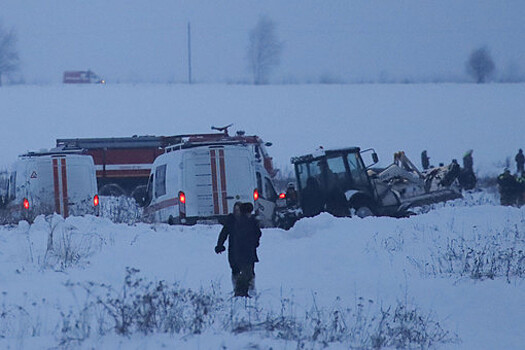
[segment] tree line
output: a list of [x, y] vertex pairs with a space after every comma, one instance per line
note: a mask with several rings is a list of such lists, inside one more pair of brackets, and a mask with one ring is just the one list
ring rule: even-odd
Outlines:
[[[249, 70], [251, 74], [252, 83], [256, 85], [265, 84], [269, 82], [271, 75], [275, 68], [279, 65], [283, 51], [284, 43], [279, 39], [276, 28], [276, 24], [269, 16], [261, 15], [256, 24], [249, 32], [246, 59]], [[3, 27], [0, 22], [0, 87], [2, 84], [2, 80], [20, 69], [20, 59], [17, 47], [17, 37], [13, 28], [9, 29]], [[488, 48], [484, 46], [474, 49], [469, 56], [466, 65], [466, 73], [477, 83], [484, 83], [489, 81], [493, 78], [496, 68], [495, 63]]]

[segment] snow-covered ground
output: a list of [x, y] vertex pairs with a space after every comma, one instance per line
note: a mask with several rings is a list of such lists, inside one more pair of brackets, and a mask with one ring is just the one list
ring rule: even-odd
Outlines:
[[432, 164], [449, 163], [453, 157], [460, 160], [467, 149], [474, 149], [474, 165], [479, 174], [495, 174], [503, 168], [505, 159], [514, 156], [519, 148], [524, 146], [523, 131], [525, 127], [525, 84], [490, 84], [322, 85], [291, 85], [269, 86], [229, 85], [110, 85], [104, 86], [8, 86], [0, 89], [0, 115], [2, 127], [2, 146], [0, 150], [0, 167], [12, 163], [17, 155], [25, 151], [53, 147], [56, 138], [69, 137], [107, 137], [141, 135], [167, 135], [183, 133], [208, 132], [211, 125], [224, 125], [234, 123], [233, 129], [257, 134], [274, 144], [269, 150], [280, 167], [289, 166], [290, 157], [308, 153], [320, 146], [329, 147], [352, 146], [375, 147], [384, 166], [392, 162], [394, 152], [402, 150], [418, 165], [420, 152], [427, 148]]
[[[13, 349], [48, 348], [59, 345], [68, 349], [79, 343], [82, 348], [143, 349], [174, 348], [217, 349], [271, 349], [322, 348], [347, 349], [352, 346], [370, 347], [383, 319], [383, 335], [392, 347], [412, 336], [427, 345], [432, 341], [437, 349], [523, 349], [525, 317], [525, 210], [494, 205], [498, 198], [483, 192], [478, 193], [409, 218], [334, 218], [327, 214], [299, 221], [291, 230], [264, 229], [259, 251], [260, 263], [256, 265], [256, 281], [258, 296], [245, 303], [231, 298], [230, 272], [225, 255], [216, 255], [213, 250], [220, 227], [199, 225], [191, 227], [141, 224], [114, 224], [107, 218], [71, 217], [64, 221], [61, 217], [39, 217], [32, 226], [22, 221], [19, 225], [0, 227], [0, 347]], [[114, 300], [143, 303], [159, 281], [165, 281], [168, 290], [186, 293], [185, 327], [172, 333], [155, 330], [145, 336], [136, 324], [130, 326], [128, 336], [118, 335], [109, 310], [119, 303]], [[197, 319], [197, 313], [204, 318], [197, 332], [189, 321]], [[127, 297], [122, 294], [127, 269], [128, 273]], [[409, 330], [411, 335], [404, 338], [394, 330]], [[190, 307], [203, 304], [206, 310]], [[392, 338], [392, 331], [397, 335], [397, 343]]]

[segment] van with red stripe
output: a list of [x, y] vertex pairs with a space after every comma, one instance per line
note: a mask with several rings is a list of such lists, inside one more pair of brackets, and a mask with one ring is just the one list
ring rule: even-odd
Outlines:
[[275, 205], [278, 196], [261, 154], [260, 145], [226, 138], [222, 141], [189, 141], [167, 147], [165, 153], [157, 157], [153, 164], [147, 188], [145, 215], [152, 222], [166, 222], [172, 224], [188, 224], [221, 222], [233, 209], [234, 204], [239, 201], [252, 203], [262, 227], [273, 226]]
[[61, 215], [65, 218], [71, 215], [98, 214], [99, 208], [99, 202], [93, 157], [77, 152], [52, 151], [33, 152], [20, 156], [2, 183], [4, 198], [1, 202], [0, 215], [4, 217], [8, 217], [13, 221], [24, 219], [31, 221], [40, 214], [46, 215], [56, 213]]

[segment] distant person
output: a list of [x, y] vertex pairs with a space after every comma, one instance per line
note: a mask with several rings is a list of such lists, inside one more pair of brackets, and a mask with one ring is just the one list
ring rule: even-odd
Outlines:
[[427, 155], [427, 150], [424, 150], [421, 154], [421, 161], [423, 170], [425, 170], [429, 169], [430, 165], [430, 161], [429, 163], [430, 158]]
[[236, 202], [233, 208], [233, 212], [228, 215], [223, 223], [223, 227], [219, 235], [218, 241], [214, 251], [219, 254], [225, 251], [224, 243], [228, 238], [228, 258], [230, 266], [232, 270], [232, 283], [235, 288], [235, 279], [237, 275], [237, 269], [232, 251], [235, 243], [233, 237], [235, 236], [236, 224], [241, 215], [241, 202]]
[[499, 175], [497, 180], [499, 188], [500, 196], [500, 201], [501, 205], [509, 206], [516, 205], [517, 201], [520, 191], [519, 185], [515, 177], [511, 174], [509, 169], [505, 169], [503, 173]]
[[461, 170], [461, 169], [456, 159], [453, 159], [451, 164], [448, 167], [448, 169], [443, 178], [440, 182], [440, 185], [446, 187], [450, 186], [454, 181], [455, 179], [459, 177]]
[[517, 203], [519, 207], [525, 205], [525, 174], [522, 173], [522, 175], [518, 177], [516, 181], [517, 181], [518, 195]]
[[250, 297], [249, 292], [255, 290], [255, 281], [254, 264], [259, 261], [256, 250], [259, 245], [261, 233], [257, 220], [251, 214], [254, 206], [250, 203], [236, 203], [234, 209], [234, 213], [229, 215], [222, 230], [221, 231], [214, 251], [219, 254], [225, 251], [224, 243], [228, 238], [228, 258], [232, 273], [232, 282], [234, 286], [234, 296], [245, 297]]
[[466, 190], [471, 190], [475, 188], [477, 182], [477, 178], [473, 171], [463, 168], [460, 173], [458, 180], [461, 187], [462, 188]]
[[287, 206], [295, 206], [297, 203], [297, 192], [295, 188], [295, 184], [291, 182], [289, 184], [288, 182], [287, 188], [285, 194], [286, 202]]
[[525, 160], [525, 156], [522, 149], [519, 149], [518, 153], [516, 154], [515, 159], [517, 167], [517, 173], [520, 175], [524, 175], [525, 171], [524, 170]]
[[473, 155], [473, 150], [468, 150], [463, 157], [463, 168], [472, 171], [472, 173], [474, 173], [473, 166], [473, 160], [472, 153]]

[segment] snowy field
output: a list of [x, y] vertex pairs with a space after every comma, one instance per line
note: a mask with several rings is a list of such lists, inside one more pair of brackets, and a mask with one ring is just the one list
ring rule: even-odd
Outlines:
[[461, 159], [466, 150], [474, 149], [474, 165], [478, 175], [487, 174], [493, 175], [503, 169], [505, 158], [514, 156], [520, 147], [524, 148], [525, 112], [525, 84], [487, 84], [325, 85], [281, 85], [275, 86], [209, 85], [112, 85], [110, 81], [107, 86], [7, 86], [0, 89], [0, 115], [2, 126], [2, 146], [0, 150], [0, 167], [9, 165], [24, 151], [53, 147], [56, 138], [129, 136], [134, 135], [167, 135], [210, 131], [210, 126], [234, 123], [233, 131], [240, 129], [258, 135], [274, 144], [269, 150], [279, 167], [289, 167], [289, 157], [309, 153], [319, 146], [330, 147], [348, 146], [375, 147], [384, 166], [391, 163], [395, 152], [403, 149], [418, 166], [420, 152], [427, 148], [432, 164], [449, 163], [452, 158]]
[[298, 349], [397, 348], [478, 349], [523, 349], [525, 316], [525, 209], [496, 206], [497, 196], [484, 192], [478, 192], [410, 218], [334, 218], [327, 214], [299, 221], [292, 230], [264, 229], [259, 250], [260, 263], [256, 265], [256, 284], [258, 296], [247, 301], [232, 299], [230, 275], [226, 256], [212, 252], [220, 227], [199, 225], [191, 227], [141, 224], [114, 224], [107, 218], [85, 217], [39, 217], [32, 226], [23, 221], [17, 225], [0, 227], [0, 349], [78, 348], [89, 349]]

